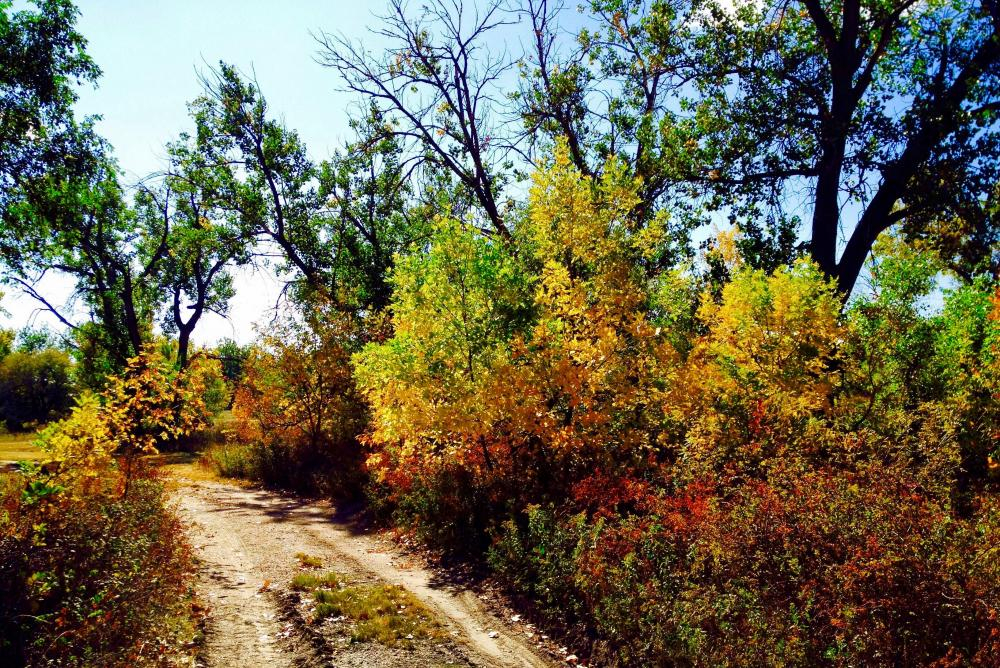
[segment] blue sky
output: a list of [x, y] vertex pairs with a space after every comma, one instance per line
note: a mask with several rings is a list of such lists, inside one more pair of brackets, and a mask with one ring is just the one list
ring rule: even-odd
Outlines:
[[[89, 42], [88, 51], [104, 72], [96, 88], [83, 88], [77, 109], [81, 115], [101, 114], [100, 131], [111, 143], [128, 180], [133, 180], [163, 167], [163, 145], [190, 126], [186, 104], [200, 93], [196, 72], [224, 60], [254, 73], [274, 113], [300, 133], [314, 159], [324, 159], [347, 136], [347, 111], [355, 98], [337, 91], [339, 82], [335, 73], [318, 65], [313, 59], [317, 47], [309, 31], [339, 32], [363, 40], [371, 49], [379, 46], [365, 31], [385, 5], [384, 0], [288, 0], [281, 2], [258, 0], [172, 0], [155, 3], [147, 0], [76, 0], [81, 13], [77, 27]], [[237, 276], [238, 295], [231, 312], [231, 323], [210, 314], [198, 326], [194, 339], [205, 344], [229, 336], [246, 342], [253, 337], [252, 325], [266, 315], [281, 287], [273, 275], [247, 273]], [[1, 305], [11, 314], [0, 322], [10, 327], [53, 322], [35, 311], [35, 304], [8, 291]], [[46, 292], [58, 300], [68, 295], [69, 286], [55, 279], [45, 284]]]
[[171, 0], [164, 2], [113, 0], [77, 0], [81, 13], [78, 27], [89, 42], [89, 52], [104, 72], [97, 89], [81, 90], [80, 113], [103, 115], [100, 130], [111, 142], [128, 176], [141, 175], [158, 168], [163, 144], [188, 126], [186, 103], [200, 93], [196, 72], [223, 59], [255, 74], [273, 110], [284, 117], [289, 126], [298, 130], [314, 155], [323, 158], [343, 136], [346, 128], [345, 108], [353, 98], [337, 92], [338, 82], [335, 73], [319, 66], [313, 59], [317, 47], [309, 32], [323, 30], [361, 37], [385, 3], [381, 0], [354, 1], [290, 0], [279, 2], [259, 0]]

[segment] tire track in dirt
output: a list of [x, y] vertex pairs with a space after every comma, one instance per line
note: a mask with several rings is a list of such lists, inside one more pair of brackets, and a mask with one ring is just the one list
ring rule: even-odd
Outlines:
[[[180, 481], [175, 493], [180, 512], [190, 526], [190, 537], [203, 564], [200, 580], [201, 594], [210, 608], [202, 663], [207, 666], [300, 666], [325, 664], [330, 658], [316, 655], [314, 647], [281, 624], [278, 594], [296, 572], [296, 552], [322, 557], [325, 568], [361, 577], [375, 577], [387, 583], [402, 585], [438, 614], [441, 623], [460, 644], [463, 662], [493, 668], [548, 668], [553, 665], [520, 638], [504, 632], [505, 625], [488, 612], [475, 594], [456, 585], [441, 582], [433, 573], [395, 551], [389, 540], [357, 531], [349, 518], [339, 517], [327, 502], [308, 502], [266, 491], [217, 483]], [[370, 666], [414, 666], [414, 662], [392, 657], [373, 647]]]

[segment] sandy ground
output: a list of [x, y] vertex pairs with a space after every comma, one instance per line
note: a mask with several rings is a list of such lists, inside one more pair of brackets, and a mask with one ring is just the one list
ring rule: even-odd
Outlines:
[[[444, 582], [413, 559], [399, 553], [388, 539], [359, 530], [349, 516], [338, 515], [326, 502], [308, 502], [266, 491], [210, 482], [182, 482], [174, 491], [180, 513], [189, 526], [189, 536], [202, 563], [198, 592], [209, 609], [206, 626], [206, 638], [199, 665], [211, 667], [360, 666], [364, 667], [458, 665], [543, 668], [554, 665], [487, 610], [476, 595], [456, 584]], [[455, 641], [411, 650], [388, 648], [368, 643], [341, 647], [318, 641], [318, 635], [298, 624], [287, 586], [298, 568], [296, 552], [323, 558], [324, 569], [401, 585], [430, 607]]]

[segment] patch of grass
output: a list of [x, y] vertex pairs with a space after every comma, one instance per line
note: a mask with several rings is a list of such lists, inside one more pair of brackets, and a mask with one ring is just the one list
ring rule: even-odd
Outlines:
[[300, 567], [307, 568], [318, 568], [322, 566], [322, 558], [299, 552], [295, 556], [299, 563]]
[[403, 587], [381, 583], [348, 585], [340, 574], [330, 573], [319, 575], [300, 573], [292, 581], [292, 588], [299, 591], [311, 591], [316, 604], [313, 614], [316, 622], [327, 618], [342, 618], [351, 625], [351, 642], [377, 642], [385, 645], [411, 647], [414, 640], [438, 640], [444, 637], [443, 630], [429, 609]]
[[314, 597], [317, 602], [315, 613], [316, 619], [345, 616], [354, 624], [351, 635], [352, 642], [377, 642], [390, 646], [400, 645], [409, 646], [415, 639], [435, 639], [442, 636], [441, 628], [427, 608], [400, 585], [370, 584], [328, 590], [322, 589], [314, 591]]
[[12, 434], [0, 430], [0, 461], [38, 460], [44, 458], [45, 453], [31, 443], [38, 437], [37, 433], [32, 432], [20, 434]]
[[342, 578], [336, 573], [331, 572], [326, 574], [318, 575], [307, 573], [300, 573], [294, 576], [291, 582], [292, 589], [299, 591], [314, 591], [321, 588], [332, 588], [339, 587], [343, 582]]
[[[176, 486], [178, 480], [184, 480], [197, 482], [225, 480], [215, 470], [202, 464], [198, 454], [185, 452], [171, 452], [145, 456], [146, 463], [160, 469], [165, 475], [167, 484], [172, 487]], [[235, 479], [226, 479], [226, 482], [248, 486], [249, 482]]]

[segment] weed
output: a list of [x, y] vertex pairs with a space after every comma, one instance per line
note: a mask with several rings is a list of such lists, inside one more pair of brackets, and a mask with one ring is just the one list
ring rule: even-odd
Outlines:
[[316, 575], [309, 573], [300, 573], [294, 576], [291, 582], [292, 589], [299, 591], [312, 591], [324, 587], [332, 588], [340, 586], [342, 580], [338, 574], [332, 572], [321, 575]]
[[300, 567], [307, 568], [318, 568], [322, 566], [322, 558], [299, 552], [294, 556], [298, 559]]

